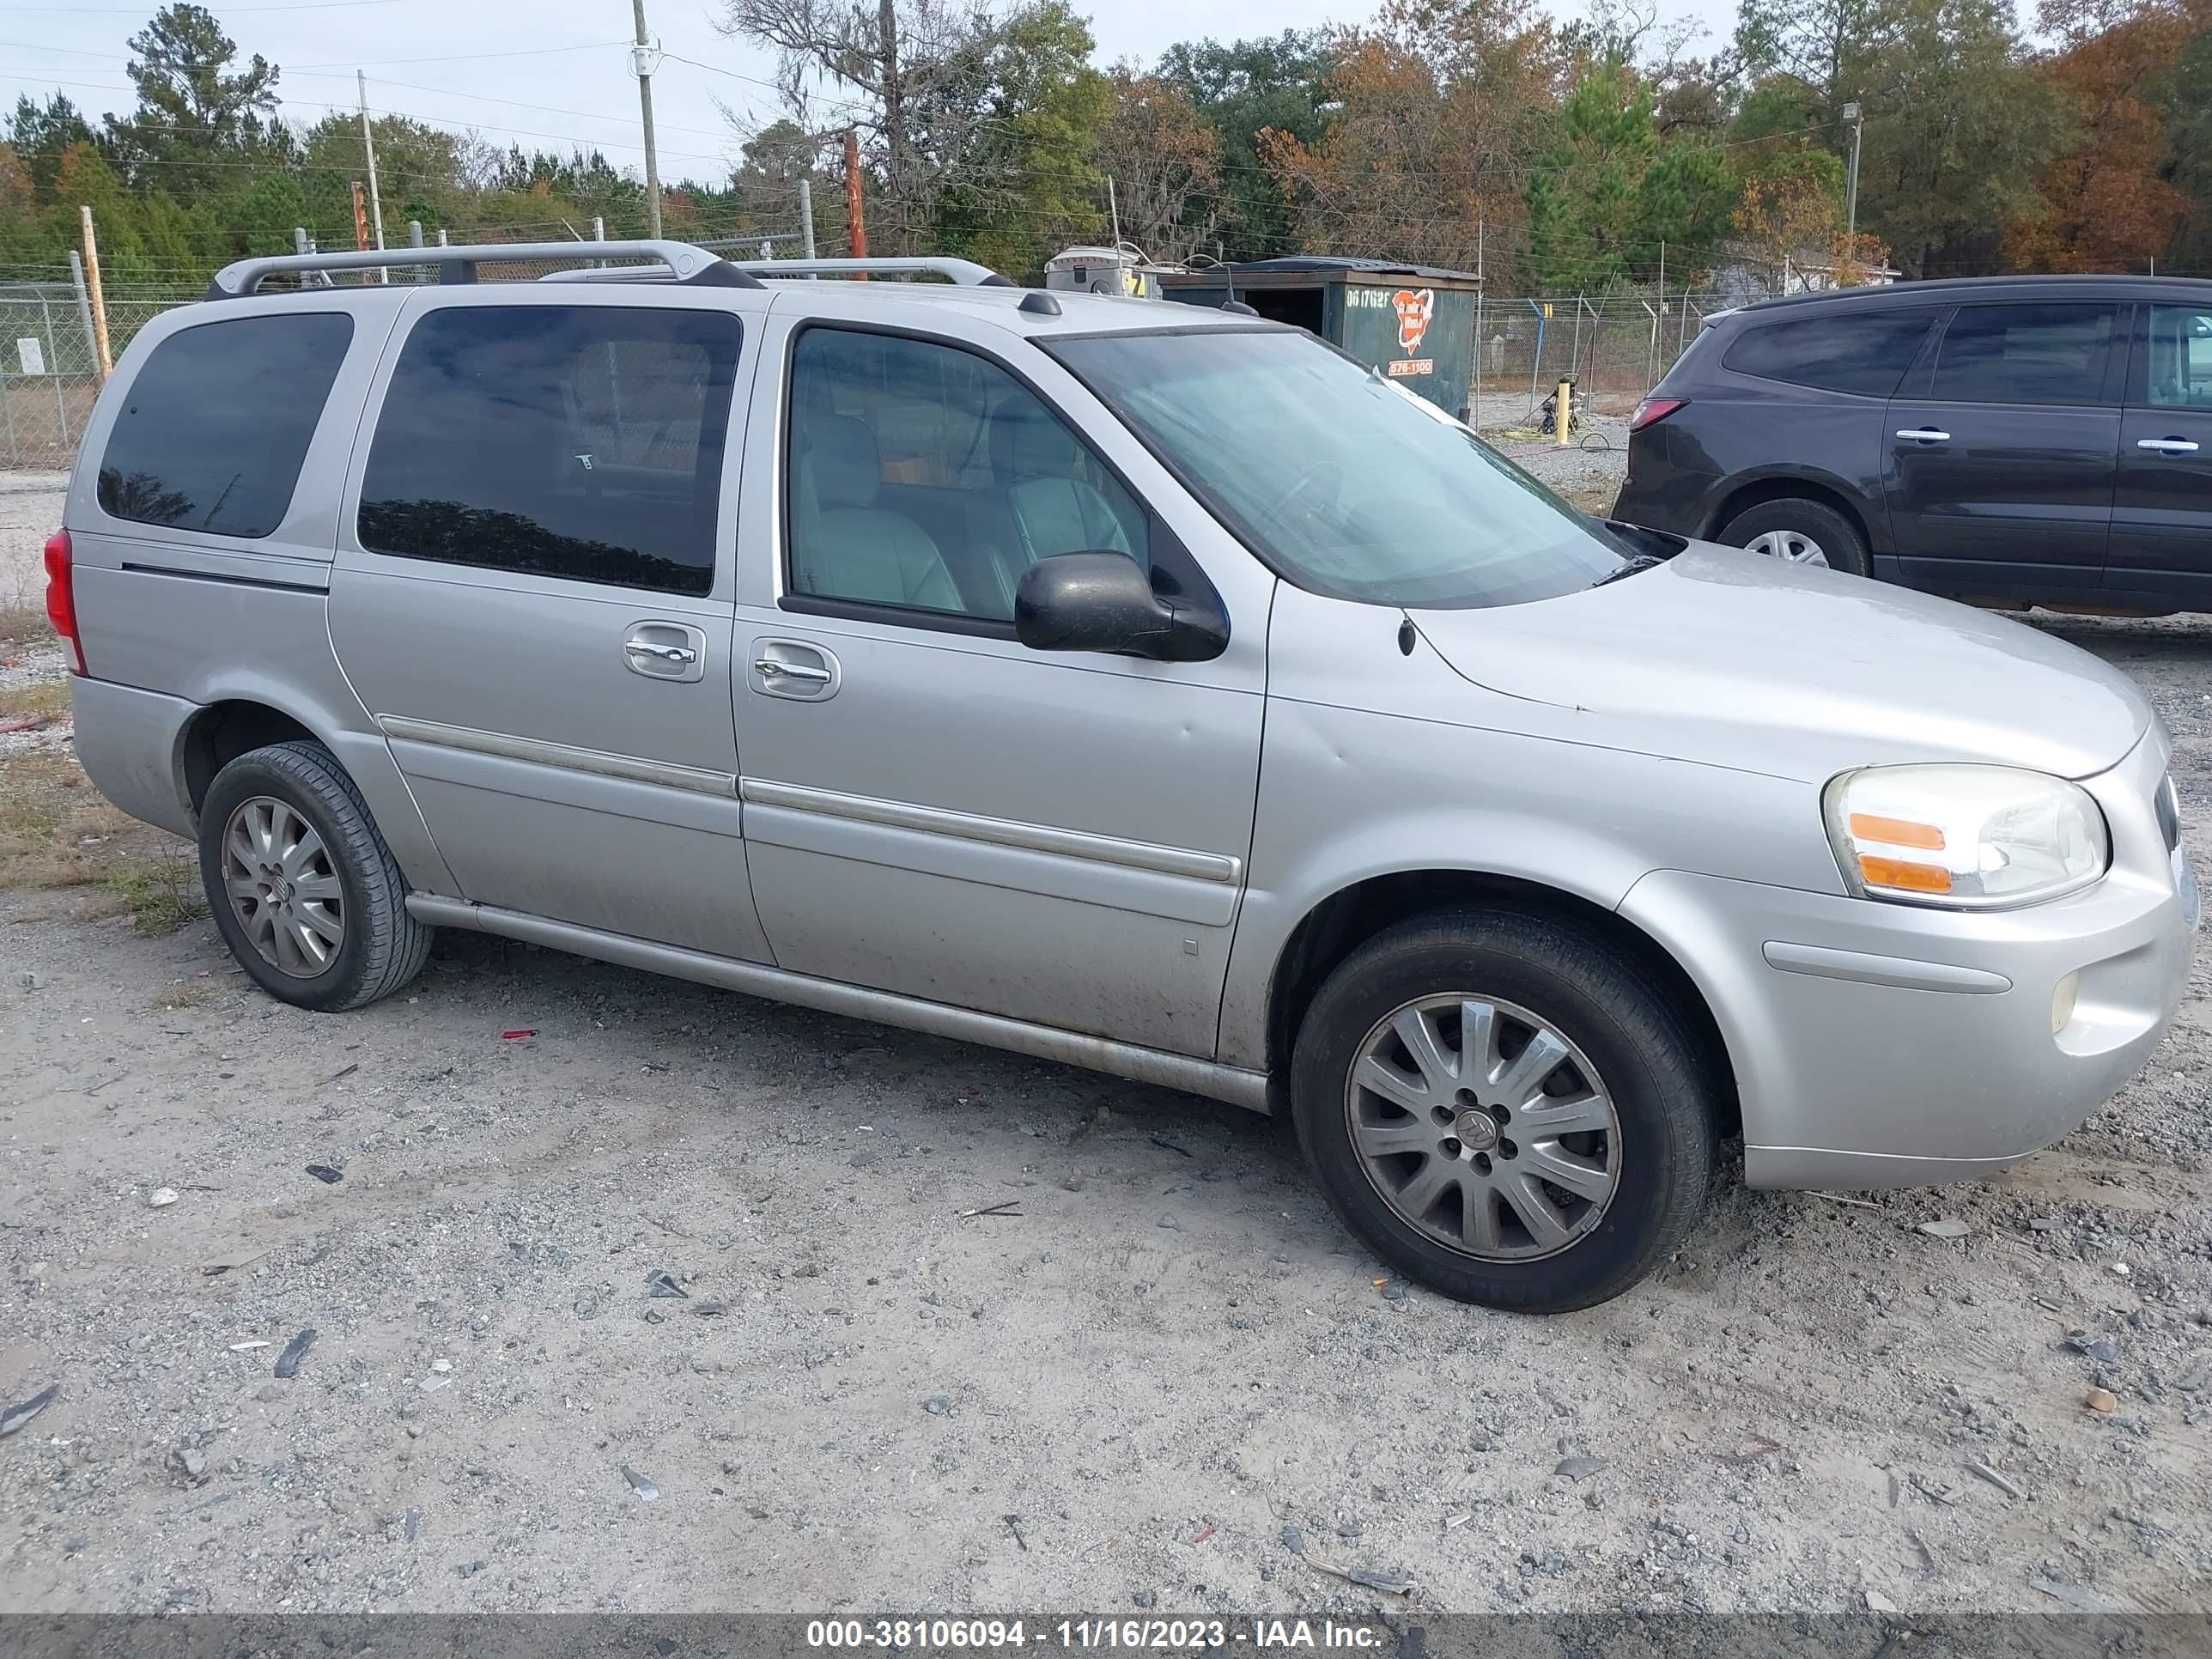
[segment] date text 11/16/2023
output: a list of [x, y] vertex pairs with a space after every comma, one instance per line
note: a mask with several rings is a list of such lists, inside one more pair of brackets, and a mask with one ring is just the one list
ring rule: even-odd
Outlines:
[[805, 1640], [811, 1649], [982, 1654], [1029, 1650], [1158, 1651], [1246, 1650], [1255, 1651], [1311, 1650], [1379, 1650], [1391, 1639], [1387, 1626], [1297, 1619], [1208, 1620], [1091, 1617], [1071, 1619], [944, 1618], [920, 1619], [838, 1619], [808, 1621]]

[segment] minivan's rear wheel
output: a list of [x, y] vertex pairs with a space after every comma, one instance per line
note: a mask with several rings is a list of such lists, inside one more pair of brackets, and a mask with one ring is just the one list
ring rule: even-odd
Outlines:
[[1561, 1311], [1601, 1302], [1629, 1288], [1678, 1246], [1704, 1208], [1716, 1158], [1712, 1091], [1680, 1013], [1632, 959], [1575, 927], [1547, 917], [1511, 911], [1463, 910], [1417, 918], [1387, 930], [1340, 964], [1316, 995], [1298, 1035], [1291, 1074], [1292, 1111], [1302, 1143], [1336, 1212], [1379, 1255], [1407, 1277], [1456, 1298], [1525, 1311]]
[[404, 878], [352, 783], [327, 750], [311, 743], [286, 743], [253, 750], [226, 764], [210, 786], [200, 811], [200, 863], [211, 913], [235, 957], [266, 991], [297, 1006], [329, 1012], [359, 1007], [397, 990], [421, 969], [434, 932], [406, 913]]
[[1734, 516], [1718, 532], [1718, 540], [1789, 562], [1825, 567], [1863, 575], [1870, 570], [1865, 544], [1846, 517], [1823, 503], [1802, 498], [1790, 497], [1759, 503]]

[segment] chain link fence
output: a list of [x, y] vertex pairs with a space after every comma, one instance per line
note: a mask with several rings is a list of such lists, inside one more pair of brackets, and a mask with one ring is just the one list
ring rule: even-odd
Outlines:
[[[89, 297], [71, 280], [58, 281], [0, 283], [0, 470], [59, 470], [71, 466], [101, 383]], [[199, 290], [167, 286], [111, 290], [103, 297], [112, 350], [118, 356], [145, 322], [172, 307], [198, 296]]]
[[1685, 292], [1650, 297], [1544, 297], [1485, 295], [1479, 321], [1475, 386], [1484, 424], [1494, 423], [1517, 406], [1533, 416], [1562, 378], [1576, 381], [1578, 399], [1597, 413], [1626, 414], [1697, 337], [1703, 319], [1733, 303], [1717, 293]]

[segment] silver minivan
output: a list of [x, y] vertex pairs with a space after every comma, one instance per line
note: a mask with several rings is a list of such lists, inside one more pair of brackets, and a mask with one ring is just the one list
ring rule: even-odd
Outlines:
[[[1696, 1225], [1729, 1136], [1753, 1186], [1861, 1188], [1977, 1177], [2061, 1137], [2125, 1084], [2161, 1038], [2185, 988], [2198, 912], [2159, 721], [2121, 674], [2027, 627], [1891, 586], [1581, 517], [1429, 405], [1295, 328], [1144, 300], [1025, 291], [959, 261], [877, 262], [952, 281], [840, 281], [837, 263], [740, 268], [683, 243], [593, 245], [603, 267], [480, 283], [495, 263], [578, 258], [575, 245], [246, 260], [136, 337], [100, 401], [49, 556], [51, 612], [75, 653], [77, 740], [97, 787], [126, 812], [197, 839], [213, 917], [246, 969], [274, 996], [315, 1010], [359, 1008], [408, 982], [441, 927], [480, 930], [779, 1000], [1050, 1058], [1289, 1115], [1334, 1208], [1395, 1269], [1451, 1296], [1529, 1311], [1583, 1307], [1630, 1287]], [[331, 272], [413, 260], [443, 280], [334, 286]]]

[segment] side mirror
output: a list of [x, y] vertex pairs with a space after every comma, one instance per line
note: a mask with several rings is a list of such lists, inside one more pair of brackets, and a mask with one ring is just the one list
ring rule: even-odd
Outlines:
[[1229, 641], [1225, 621], [1215, 608], [1196, 609], [1179, 595], [1157, 593], [1151, 578], [1135, 561], [1116, 551], [1080, 551], [1047, 556], [1030, 566], [1019, 579], [1015, 593], [1014, 620], [1017, 636], [1025, 647], [1039, 651], [1091, 651], [1177, 661], [1206, 660], [1219, 655]]

